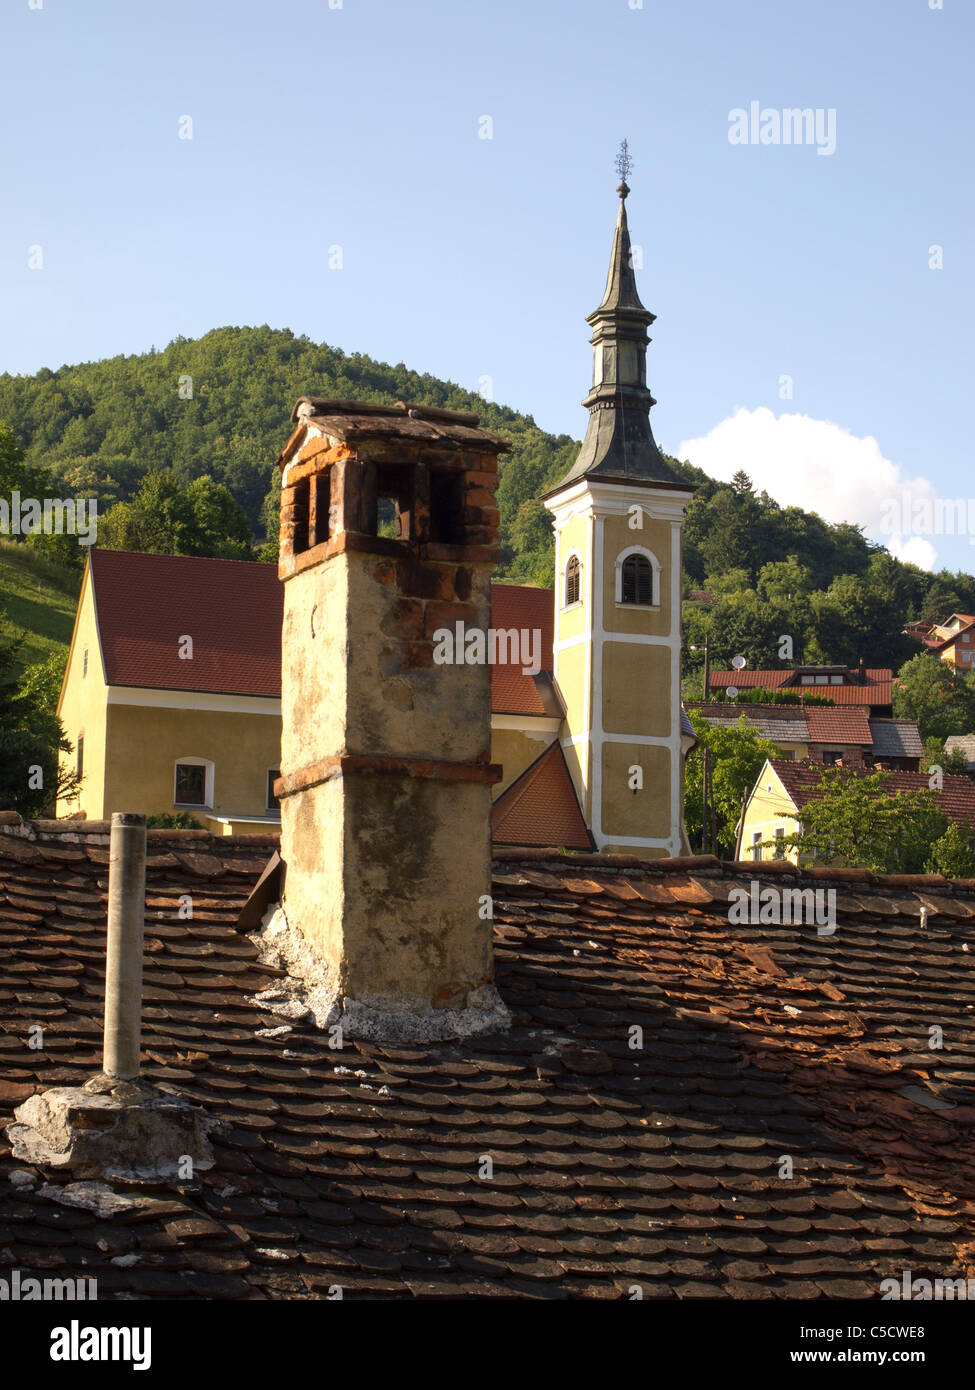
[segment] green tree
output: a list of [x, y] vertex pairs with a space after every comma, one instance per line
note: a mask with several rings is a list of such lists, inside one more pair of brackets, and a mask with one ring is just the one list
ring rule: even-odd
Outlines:
[[685, 824], [692, 843], [701, 844], [702, 819], [703, 751], [708, 750], [720, 852], [727, 858], [734, 857], [736, 830], [744, 798], [753, 786], [766, 760], [780, 754], [774, 742], [756, 734], [742, 715], [734, 725], [724, 721], [713, 727], [694, 710], [688, 714], [699, 741], [686, 759], [685, 806]]
[[970, 825], [963, 829], [952, 821], [932, 846], [930, 855], [925, 865], [925, 872], [939, 873], [950, 879], [975, 878], [975, 833]]
[[80, 786], [77, 776], [59, 756], [68, 757], [74, 751], [55, 712], [68, 655], [54, 654], [42, 662], [27, 667], [9, 697], [0, 704], [0, 806], [18, 811], [22, 816], [33, 817], [53, 809], [57, 798], [74, 796]]
[[195, 479], [185, 492], [191, 519], [191, 534], [187, 541], [188, 548], [185, 553], [207, 555], [223, 558], [250, 559], [252, 547], [252, 536], [246, 514], [225, 485], [215, 482], [208, 474]]
[[252, 545], [250, 529], [246, 515], [225, 485], [216, 482], [206, 473], [187, 485], [183, 484], [172, 469], [148, 474], [132, 502], [119, 502], [109, 512], [99, 527], [102, 547], [165, 554], [206, 555], [221, 558], [250, 558]]
[[892, 791], [887, 788], [892, 775], [882, 770], [862, 777], [841, 768], [823, 768], [818, 794], [802, 806], [801, 826], [784, 839], [815, 865], [858, 866], [882, 874], [922, 872], [935, 842], [942, 837], [950, 824], [931, 790]]
[[958, 675], [949, 664], [928, 653], [922, 653], [905, 663], [899, 670], [893, 691], [894, 716], [915, 719], [923, 740], [936, 736], [942, 743], [949, 735], [971, 733], [975, 728], [975, 692], [971, 680]]
[[928, 737], [924, 742], [925, 751], [921, 761], [921, 770], [925, 771], [934, 766], [940, 767], [943, 773], [957, 775], [968, 775], [967, 759], [961, 748], [954, 748], [948, 752], [942, 740], [936, 737]]
[[0, 418], [0, 496], [8, 500], [14, 491], [20, 492], [21, 496], [41, 499], [45, 496], [46, 470], [29, 464], [24, 450], [19, 444], [13, 429], [8, 423]]

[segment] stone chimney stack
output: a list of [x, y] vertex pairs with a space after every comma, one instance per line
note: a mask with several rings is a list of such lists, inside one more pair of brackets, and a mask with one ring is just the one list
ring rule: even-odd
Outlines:
[[490, 787], [502, 773], [490, 763], [491, 719], [490, 668], [484, 661], [465, 662], [467, 632], [490, 625], [490, 577], [497, 560], [496, 459], [507, 443], [479, 429], [477, 416], [432, 408], [301, 398], [291, 417], [298, 425], [283, 453], [279, 574], [284, 584], [281, 777], [274, 788], [281, 804], [286, 931], [300, 933], [322, 973], [331, 1020], [360, 1035], [440, 1038], [499, 1027], [507, 1016], [493, 985], [492, 924], [490, 914]]

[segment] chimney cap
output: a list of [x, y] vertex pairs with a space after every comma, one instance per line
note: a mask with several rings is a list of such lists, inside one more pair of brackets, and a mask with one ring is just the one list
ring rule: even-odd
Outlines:
[[475, 428], [479, 426], [479, 416], [473, 413], [398, 401], [391, 405], [383, 402], [302, 396], [297, 401], [291, 415], [292, 422], [318, 415], [386, 415], [394, 417], [405, 415], [412, 419], [429, 420]]

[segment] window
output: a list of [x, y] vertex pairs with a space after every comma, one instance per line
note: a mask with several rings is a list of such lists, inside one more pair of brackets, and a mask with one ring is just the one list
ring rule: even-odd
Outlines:
[[567, 563], [565, 573], [565, 606], [567, 607], [580, 601], [581, 593], [581, 566], [578, 556], [572, 554]]
[[761, 831], [756, 831], [752, 833], [752, 845], [751, 852], [753, 861], [760, 861], [762, 858], [762, 851], [761, 844], [763, 836]]
[[778, 859], [785, 858], [783, 842], [785, 833], [783, 827], [778, 827], [774, 829], [774, 839], [775, 843], [774, 850], [774, 858]]
[[622, 563], [621, 602], [646, 606], [653, 605], [653, 571], [646, 557], [638, 554], [628, 556]]
[[657, 607], [660, 601], [660, 564], [650, 551], [641, 546], [631, 546], [618, 555], [616, 561], [616, 603], [630, 606]]
[[430, 471], [430, 541], [448, 544], [462, 544], [464, 539], [462, 522], [463, 494], [461, 475], [455, 471], [439, 470]]
[[842, 675], [834, 675], [830, 677], [830, 683], [834, 685], [843, 685], [844, 681]]
[[181, 806], [208, 807], [213, 805], [214, 779], [214, 765], [212, 761], [192, 756], [185, 756], [176, 761], [174, 779], [174, 805]]
[[280, 768], [274, 768], [267, 771], [266, 799], [266, 805], [268, 810], [279, 810], [279, 802], [274, 793], [274, 783], [280, 776]]
[[88, 663], [88, 649], [86, 646], [83, 651], [83, 668], [82, 673], [83, 677], [87, 677]]
[[827, 685], [829, 682], [829, 678], [825, 675], [817, 675], [815, 678], [815, 685]]
[[803, 675], [801, 678], [801, 683], [804, 685], [810, 685], [814, 684], [814, 677], [810, 675]]
[[825, 749], [823, 752], [823, 761], [826, 766], [834, 766], [842, 760], [843, 755], [842, 750]]
[[309, 480], [306, 476], [295, 484], [294, 501], [292, 550], [295, 555], [301, 553], [308, 549], [309, 539], [309, 525], [310, 485]]
[[79, 779], [83, 778], [84, 766], [84, 734], [79, 734], [77, 739], [76, 752], [76, 772]]

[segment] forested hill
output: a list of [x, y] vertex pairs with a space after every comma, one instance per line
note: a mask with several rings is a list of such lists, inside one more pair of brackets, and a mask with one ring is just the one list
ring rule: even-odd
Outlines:
[[271, 466], [292, 429], [288, 416], [296, 399], [304, 394], [394, 402], [400, 400], [476, 412], [485, 428], [503, 434], [514, 446], [506, 457], [499, 498], [505, 542], [504, 567], [510, 577], [551, 583], [549, 527], [533, 509], [519, 519], [519, 508], [568, 469], [579, 443], [540, 431], [531, 417], [486, 401], [452, 383], [320, 344], [282, 329], [218, 328], [195, 340], [179, 338], [160, 351], [41, 371], [32, 377], [0, 376], [0, 419], [12, 427], [30, 462], [50, 469], [67, 495], [98, 495], [102, 516], [116, 500], [130, 501], [147, 472], [172, 469], [184, 485], [205, 474], [226, 485], [243, 508], [256, 539], [264, 537], [264, 502], [274, 480]]
[[[104, 532], [115, 545], [193, 553], [255, 554], [276, 511], [273, 461], [290, 432], [289, 410], [302, 394], [390, 401], [402, 400], [477, 412], [484, 427], [507, 437], [514, 449], [503, 457], [499, 491], [502, 545], [501, 577], [520, 582], [552, 583], [551, 519], [537, 498], [569, 468], [580, 441], [543, 432], [530, 417], [482, 399], [452, 383], [343, 352], [282, 329], [218, 328], [196, 340], [178, 338], [163, 350], [42, 371], [31, 377], [0, 376], [0, 432], [6, 423], [26, 453], [25, 466], [46, 470], [61, 496], [98, 496], [100, 518], [117, 506]], [[852, 525], [829, 525], [815, 514], [780, 506], [765, 493], [756, 494], [744, 473], [720, 485], [687, 462], [670, 460], [678, 473], [699, 486], [685, 528], [685, 587], [710, 589], [717, 603], [706, 609], [687, 604], [685, 669], [694, 670], [705, 628], [721, 658], [741, 650], [755, 666], [778, 665], [778, 635], [793, 634], [798, 655], [827, 661], [866, 658], [868, 665], [899, 664], [916, 650], [899, 635], [906, 619], [975, 611], [975, 582], [969, 574], [928, 574], [892, 559]], [[226, 538], [225, 549], [212, 543], [216, 534]]]

